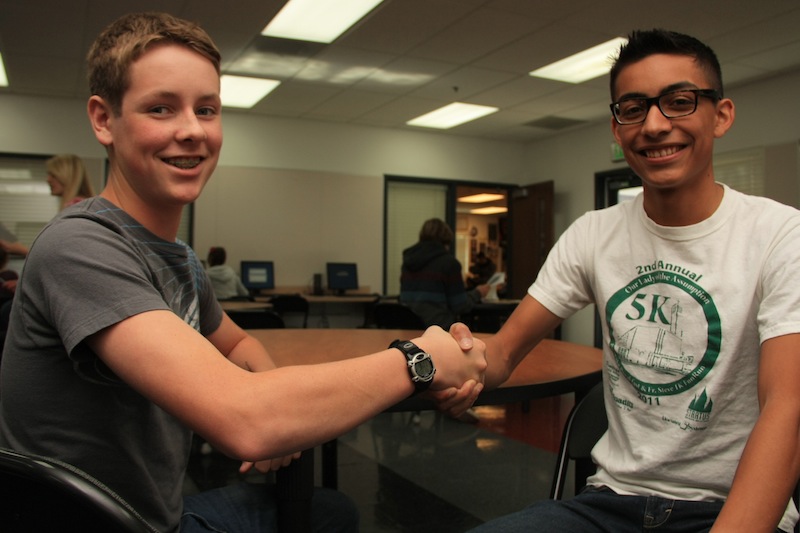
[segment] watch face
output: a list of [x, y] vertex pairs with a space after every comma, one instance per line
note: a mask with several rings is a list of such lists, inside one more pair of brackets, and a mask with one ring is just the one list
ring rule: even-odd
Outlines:
[[417, 375], [423, 381], [427, 381], [432, 379], [434, 371], [434, 366], [432, 361], [430, 357], [426, 353], [424, 358], [420, 358], [420, 356], [415, 357], [414, 370]]

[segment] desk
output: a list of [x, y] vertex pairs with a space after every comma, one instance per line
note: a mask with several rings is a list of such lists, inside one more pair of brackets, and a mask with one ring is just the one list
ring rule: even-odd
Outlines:
[[[475, 405], [497, 405], [574, 392], [578, 394], [586, 391], [601, 379], [602, 353], [599, 349], [567, 342], [545, 339], [524, 359], [504, 384], [495, 390], [483, 392], [479, 397]], [[408, 339], [420, 336], [421, 332], [405, 330], [355, 329], [339, 330], [335, 329], [275, 329], [248, 331], [266, 347], [278, 366], [313, 364], [342, 360], [379, 351], [386, 348], [393, 339]], [[277, 472], [280, 531], [302, 532], [309, 531], [310, 500], [313, 489], [313, 450], [307, 450], [300, 460]], [[335, 441], [323, 445], [323, 485], [335, 487]], [[421, 410], [434, 408], [431, 402], [417, 398], [409, 398], [390, 410]], [[489, 335], [476, 334], [481, 339]]]
[[273, 304], [267, 302], [247, 301], [226, 300], [224, 301], [220, 301], [221, 306], [224, 311], [251, 311], [271, 309]]
[[493, 333], [498, 331], [502, 325], [514, 311], [521, 300], [515, 299], [501, 299], [493, 301], [483, 301], [473, 306], [470, 311], [466, 313], [462, 316], [462, 320], [469, 326], [472, 331], [477, 332]]
[[[326, 306], [328, 304], [334, 304], [359, 305], [364, 307], [364, 320], [361, 327], [365, 327], [369, 325], [370, 311], [370, 305], [378, 301], [381, 296], [374, 294], [349, 294], [344, 296], [330, 295], [320, 295], [302, 294], [302, 297], [306, 299], [310, 304], [320, 304], [322, 309], [320, 320], [320, 326], [327, 328], [329, 324]], [[373, 352], [364, 352], [368, 354]]]

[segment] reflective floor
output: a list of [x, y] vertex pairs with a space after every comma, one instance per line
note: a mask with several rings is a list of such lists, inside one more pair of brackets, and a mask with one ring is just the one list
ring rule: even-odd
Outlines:
[[[361, 510], [361, 530], [366, 533], [402, 532], [433, 533], [463, 532], [490, 519], [520, 509], [534, 500], [548, 497], [561, 431], [573, 402], [572, 395], [533, 401], [527, 406], [517, 404], [505, 406], [475, 408], [479, 418], [477, 424], [457, 421], [435, 412], [422, 412], [417, 420], [411, 413], [389, 413], [381, 415], [341, 437], [338, 442], [338, 468], [339, 490], [349, 496]], [[238, 464], [212, 451], [209, 455], [196, 454], [191, 465], [187, 491], [201, 490], [238, 480]]]

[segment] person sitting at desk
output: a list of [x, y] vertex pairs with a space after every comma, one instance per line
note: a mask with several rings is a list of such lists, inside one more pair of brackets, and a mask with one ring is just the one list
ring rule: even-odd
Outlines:
[[211, 247], [207, 256], [208, 267], [207, 272], [215, 294], [218, 300], [226, 300], [239, 297], [242, 298], [249, 297], [249, 292], [231, 266], [226, 265], [226, 250], [222, 247]]
[[476, 255], [474, 264], [469, 267], [469, 275], [466, 282], [467, 289], [473, 289], [482, 284], [487, 284], [489, 280], [496, 271], [498, 266], [482, 251]]
[[461, 264], [449, 249], [454, 239], [454, 234], [448, 225], [438, 217], [425, 221], [419, 233], [419, 242], [403, 251], [403, 263], [401, 269], [401, 279], [400, 302], [412, 309], [422, 319], [426, 326], [437, 325], [447, 330], [456, 321], [461, 313], [466, 313], [488, 293], [489, 285], [480, 285], [469, 291], [465, 289]]

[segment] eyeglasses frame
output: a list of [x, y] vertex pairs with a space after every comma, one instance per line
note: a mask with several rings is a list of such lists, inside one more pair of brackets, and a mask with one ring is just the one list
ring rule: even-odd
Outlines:
[[[696, 111], [699, 98], [695, 101], [694, 109], [688, 113], [675, 116], [670, 116], [661, 108], [660, 101], [662, 97], [681, 92], [692, 92], [698, 97], [703, 96], [718, 101], [722, 98], [719, 92], [715, 89], [685, 89], [678, 89], [666, 92], [654, 97], [632, 97], [619, 100], [610, 104], [612, 115], [618, 125], [632, 125], [644, 123], [651, 108], [654, 104], [664, 117], [669, 119], [678, 118], [691, 115]], [[615, 111], [621, 103], [631, 100], [635, 100], [645, 102], [646, 110], [641, 120], [634, 122], [622, 122]]]

